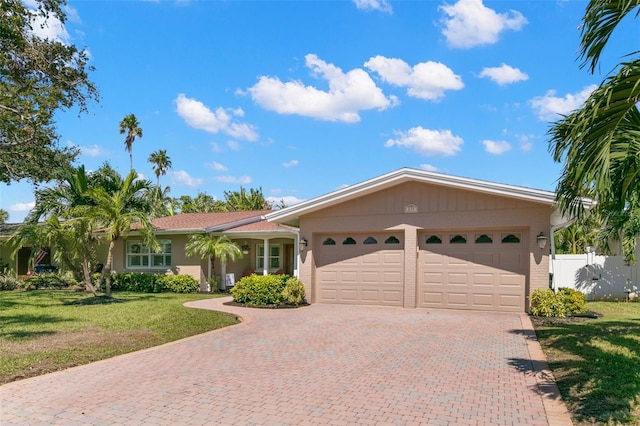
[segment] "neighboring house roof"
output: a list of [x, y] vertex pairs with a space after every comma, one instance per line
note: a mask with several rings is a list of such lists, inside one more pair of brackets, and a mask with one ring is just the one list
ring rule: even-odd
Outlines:
[[[343, 202], [352, 199], [366, 195], [407, 182], [413, 181], [422, 182], [459, 189], [523, 200], [546, 204], [552, 207], [556, 207], [556, 193], [548, 191], [455, 176], [409, 168], [403, 168], [369, 180], [346, 187], [324, 195], [308, 200], [284, 209], [267, 213], [265, 216], [268, 221], [296, 226], [299, 226], [299, 217]], [[593, 201], [584, 199], [583, 203], [587, 209], [592, 205]]]
[[264, 215], [271, 210], [259, 210], [255, 211], [220, 212], [206, 213], [184, 213], [151, 220], [156, 232], [163, 233], [213, 232], [265, 232], [282, 231], [286, 229], [276, 224], [268, 222], [264, 219]]

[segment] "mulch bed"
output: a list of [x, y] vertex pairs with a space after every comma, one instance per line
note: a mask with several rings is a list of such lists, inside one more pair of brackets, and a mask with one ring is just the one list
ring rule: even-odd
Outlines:
[[567, 324], [578, 323], [583, 322], [602, 317], [603, 315], [599, 313], [592, 311], [586, 311], [586, 312], [569, 316], [562, 318], [548, 317], [530, 316], [532, 322], [534, 326], [543, 326], [561, 324]]
[[248, 308], [267, 309], [293, 309], [302, 307], [309, 306], [309, 303], [305, 303], [297, 305], [284, 303], [275, 304], [261, 305], [250, 305], [239, 303], [233, 301], [229, 301], [222, 304], [229, 306], [244, 307]]

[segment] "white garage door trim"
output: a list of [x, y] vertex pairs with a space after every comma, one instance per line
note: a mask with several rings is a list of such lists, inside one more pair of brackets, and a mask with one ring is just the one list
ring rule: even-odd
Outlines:
[[365, 234], [324, 234], [313, 238], [319, 244], [314, 248], [315, 260], [315, 300], [320, 303], [359, 304], [394, 306], [403, 306], [404, 298], [404, 245], [402, 232], [378, 232]]

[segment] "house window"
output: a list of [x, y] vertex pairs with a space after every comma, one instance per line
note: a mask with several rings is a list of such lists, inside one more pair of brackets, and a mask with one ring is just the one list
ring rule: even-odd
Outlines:
[[[269, 265], [268, 269], [270, 272], [274, 272], [280, 269], [282, 264], [281, 259], [281, 245], [269, 245]], [[256, 261], [257, 269], [264, 269], [265, 262], [264, 249], [264, 245], [257, 245]]]
[[425, 243], [428, 244], [441, 244], [442, 242], [442, 238], [436, 235], [433, 235], [426, 239]]
[[352, 237], [348, 237], [343, 241], [343, 245], [355, 245], [356, 243], [356, 242]]
[[377, 240], [373, 237], [369, 236], [364, 240], [363, 244], [377, 244]]
[[519, 234], [505, 234], [507, 235], [503, 235], [502, 242], [503, 243], [520, 243], [520, 239]]
[[322, 244], [325, 245], [336, 245], [336, 244], [335, 240], [329, 237], [325, 239]]
[[492, 237], [486, 234], [482, 234], [482, 235], [477, 236], [475, 240], [475, 243], [479, 244], [484, 243], [491, 243], [493, 242]]
[[385, 240], [385, 244], [398, 244], [400, 243], [399, 239], [394, 236], [390, 236]]
[[128, 240], [126, 246], [126, 259], [127, 268], [166, 268], [171, 266], [171, 253], [172, 249], [170, 240], [159, 240], [160, 247], [158, 251], [154, 251], [152, 250], [140, 240]]
[[467, 240], [465, 236], [459, 234], [450, 238], [450, 244], [466, 244]]

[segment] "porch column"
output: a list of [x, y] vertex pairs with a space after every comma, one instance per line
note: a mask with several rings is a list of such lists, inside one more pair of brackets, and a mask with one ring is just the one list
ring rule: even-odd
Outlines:
[[270, 258], [269, 241], [266, 237], [263, 241], [264, 245], [263, 267], [263, 275], [268, 275], [269, 272]]
[[299, 266], [301, 261], [300, 252], [300, 236], [298, 232], [295, 239], [294, 240], [294, 256], [293, 275], [294, 277], [299, 278]]

